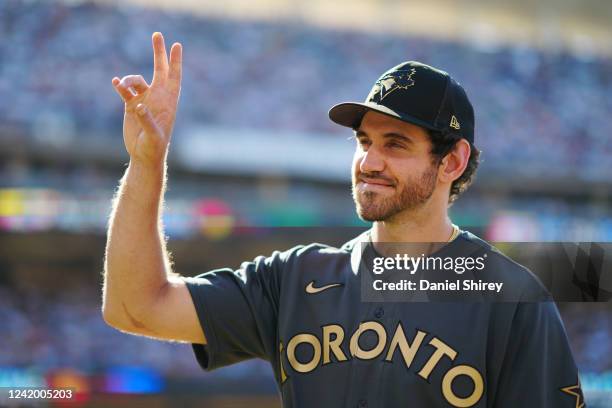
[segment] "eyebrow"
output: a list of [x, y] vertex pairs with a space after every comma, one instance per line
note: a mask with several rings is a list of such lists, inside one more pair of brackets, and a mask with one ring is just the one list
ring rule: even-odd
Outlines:
[[[414, 141], [408, 136], [395, 132], [388, 132], [383, 134], [383, 137], [386, 138], [397, 139], [407, 143], [414, 144]], [[368, 135], [365, 131], [361, 130], [357, 130], [355, 136], [356, 137], [367, 137]]]

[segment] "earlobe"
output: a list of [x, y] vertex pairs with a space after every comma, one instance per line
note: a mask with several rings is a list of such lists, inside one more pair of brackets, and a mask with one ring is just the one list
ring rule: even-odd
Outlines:
[[448, 182], [454, 181], [452, 175], [455, 167], [454, 165], [454, 161], [452, 157], [452, 153], [448, 153], [443, 159], [441, 163], [440, 169], [440, 173], [439, 178], [440, 176], [441, 181]]

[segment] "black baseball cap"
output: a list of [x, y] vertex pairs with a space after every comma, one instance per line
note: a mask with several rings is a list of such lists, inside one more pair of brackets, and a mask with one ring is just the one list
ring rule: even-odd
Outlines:
[[364, 115], [369, 111], [374, 111], [432, 130], [459, 136], [474, 144], [474, 110], [463, 87], [446, 72], [425, 64], [415, 61], [406, 61], [388, 70], [377, 80], [363, 103], [355, 102], [343, 102], [332, 107], [329, 112], [330, 119], [336, 123], [355, 129], [359, 127]]

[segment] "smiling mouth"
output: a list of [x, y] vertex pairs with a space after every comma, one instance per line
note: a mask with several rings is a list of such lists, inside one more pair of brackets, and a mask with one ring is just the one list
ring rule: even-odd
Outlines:
[[358, 182], [358, 186], [362, 190], [383, 190], [392, 189], [395, 187], [387, 182], [376, 180], [366, 180], [360, 179]]
[[360, 177], [358, 180], [358, 184], [361, 184], [365, 186], [374, 186], [383, 187], [394, 188], [393, 184], [387, 181], [379, 179], [375, 179], [365, 178]]

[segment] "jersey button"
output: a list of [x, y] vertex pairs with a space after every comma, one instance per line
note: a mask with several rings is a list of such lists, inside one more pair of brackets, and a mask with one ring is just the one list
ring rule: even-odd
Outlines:
[[363, 399], [359, 400], [359, 407], [367, 407], [368, 404], [366, 399]]
[[374, 313], [375, 317], [379, 319], [383, 317], [384, 315], [384, 309], [382, 307], [378, 307], [375, 311]]

